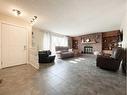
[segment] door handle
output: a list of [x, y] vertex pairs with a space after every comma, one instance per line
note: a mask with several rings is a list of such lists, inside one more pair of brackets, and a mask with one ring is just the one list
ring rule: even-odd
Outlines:
[[25, 46], [24, 44], [24, 50], [28, 49], [27, 48], [26, 44]]

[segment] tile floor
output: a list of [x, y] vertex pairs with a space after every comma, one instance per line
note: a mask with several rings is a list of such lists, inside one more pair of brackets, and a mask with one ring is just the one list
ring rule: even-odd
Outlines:
[[96, 60], [95, 62], [96, 57], [87, 55], [86, 56], [74, 58], [63, 60], [56, 60], [55, 64], [41, 64], [40, 68], [39, 70], [35, 70], [32, 66], [28, 65], [17, 66], [15, 67], [3, 69], [0, 70], [0, 79], [2, 79], [2, 83], [0, 83], [0, 95], [126, 95], [126, 77], [120, 72], [122, 71], [115, 72], [107, 71], [96, 67]]

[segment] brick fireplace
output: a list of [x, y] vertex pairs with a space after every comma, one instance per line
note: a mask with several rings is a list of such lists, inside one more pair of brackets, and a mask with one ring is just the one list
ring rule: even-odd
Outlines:
[[73, 44], [72, 47], [74, 50], [78, 50], [85, 54], [93, 54], [95, 51], [100, 52], [102, 51], [102, 33], [93, 33], [95, 34], [81, 35], [83, 36], [74, 37], [73, 36], [72, 41], [75, 41], [71, 44]]

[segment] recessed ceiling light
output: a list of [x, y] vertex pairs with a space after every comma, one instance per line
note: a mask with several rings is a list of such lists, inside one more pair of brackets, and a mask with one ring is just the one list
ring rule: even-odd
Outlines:
[[12, 10], [15, 16], [21, 16], [21, 11], [17, 10], [18, 9], [14, 9]]

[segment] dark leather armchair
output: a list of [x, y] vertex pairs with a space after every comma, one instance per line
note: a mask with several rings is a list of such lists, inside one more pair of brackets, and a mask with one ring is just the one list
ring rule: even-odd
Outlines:
[[101, 67], [100, 68], [109, 70], [116, 71], [119, 69], [120, 64], [123, 59], [124, 50], [122, 48], [118, 47], [119, 48], [114, 48], [111, 56], [107, 57], [109, 56], [98, 55], [96, 61], [96, 63], [97, 67]]
[[51, 51], [49, 50], [45, 51], [39, 51], [38, 53], [39, 59], [39, 63], [52, 63], [54, 61], [55, 57], [55, 55], [51, 55]]
[[125, 73], [126, 75], [127, 65], [126, 67], [127, 59], [127, 49], [124, 49], [124, 55], [122, 63], [122, 69], [123, 73]]

